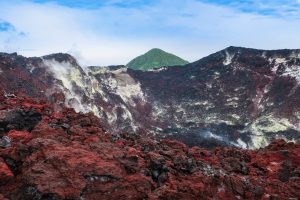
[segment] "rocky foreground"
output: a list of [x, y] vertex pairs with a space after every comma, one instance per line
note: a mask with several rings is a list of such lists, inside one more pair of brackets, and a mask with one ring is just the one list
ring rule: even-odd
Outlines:
[[72, 109], [64, 108], [59, 112], [55, 112], [53, 106], [42, 101], [0, 94], [0, 128], [1, 136], [7, 136], [12, 139], [11, 147], [0, 148], [0, 199], [25, 200], [58, 199], [104, 200], [109, 199], [211, 199], [297, 199], [300, 195], [300, 144], [287, 143], [282, 140], [276, 140], [264, 149], [254, 150], [247, 150], [235, 148], [217, 148], [211, 151], [198, 147], [189, 148], [180, 142], [168, 140], [155, 141], [148, 136], [127, 134], [112, 134], [105, 131], [100, 125], [102, 120], [91, 114], [83, 114], [77, 113]]

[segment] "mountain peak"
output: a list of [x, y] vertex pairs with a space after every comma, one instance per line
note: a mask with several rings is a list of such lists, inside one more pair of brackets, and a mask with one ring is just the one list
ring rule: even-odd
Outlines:
[[66, 53], [55, 53], [47, 55], [46, 55], [41, 58], [49, 60], [51, 59], [56, 60], [58, 62], [68, 62], [72, 63], [77, 64], [77, 62], [75, 58], [71, 55]]
[[275, 49], [271, 50], [261, 49], [252, 48], [242, 47], [234, 46], [230, 46], [220, 51], [221, 52], [227, 51], [230, 52], [237, 52], [250, 53], [256, 53], [261, 54], [259, 53], [265, 52], [271, 54], [283, 54], [285, 56], [290, 53], [299, 53], [300, 51], [300, 49]]
[[146, 71], [155, 68], [166, 66], [178, 66], [188, 64], [188, 62], [173, 54], [164, 51], [158, 48], [153, 48], [144, 54], [136, 58], [129, 62], [126, 66], [133, 69]]
[[152, 49], [147, 52], [147, 53], [152, 52], [162, 52], [166, 53], [166, 52], [159, 48], [152, 48]]

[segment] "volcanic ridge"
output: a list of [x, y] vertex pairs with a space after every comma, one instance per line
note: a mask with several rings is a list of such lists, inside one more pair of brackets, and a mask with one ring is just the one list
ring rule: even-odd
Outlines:
[[300, 195], [300, 86], [300, 50], [260, 50], [237, 47], [229, 47], [197, 61], [183, 66], [162, 67], [146, 71], [129, 69], [125, 66], [95, 67], [82, 68], [72, 56], [62, 53], [39, 57], [28, 58], [15, 54], [0, 53], [0, 143], [0, 199], [25, 200], [73, 199], [77, 200], [120, 199], [267, 199], [297, 199]]

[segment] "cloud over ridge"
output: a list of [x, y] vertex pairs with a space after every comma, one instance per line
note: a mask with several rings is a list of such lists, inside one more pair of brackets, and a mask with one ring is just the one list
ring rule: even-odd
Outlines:
[[[300, 26], [299, 1], [294, 0], [279, 7], [279, 1], [271, 1], [247, 0], [242, 3], [233, 3], [238, 1], [220, 0], [182, 0], [172, 1], [168, 0], [140, 1], [109, 0], [105, 1], [89, 1], [89, 5], [82, 0], [72, 1], [68, 0], [56, 1], [36, 0], [32, 1], [26, 0], [14, 0], [7, 2], [0, 2], [0, 47], [0, 51], [17, 52], [26, 56], [38, 56], [55, 52], [68, 52], [78, 57], [81, 63], [85, 65], [101, 65], [124, 64], [137, 55], [145, 52], [153, 47], [158, 47], [175, 54], [190, 61], [194, 61], [211, 53], [231, 45], [267, 49], [292, 48], [299, 48], [300, 37], [296, 34], [300, 32]], [[17, 34], [11, 32], [16, 29]], [[244, 8], [248, 5], [248, 10]]]

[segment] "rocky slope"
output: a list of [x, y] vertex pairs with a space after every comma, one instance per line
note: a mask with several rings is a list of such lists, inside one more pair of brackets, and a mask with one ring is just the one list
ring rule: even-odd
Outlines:
[[146, 72], [129, 69], [123, 66], [105, 67], [91, 67], [83, 70], [72, 57], [66, 54], [55, 54], [39, 58], [27, 58], [13, 54], [0, 54], [0, 85], [4, 92], [33, 97], [40, 97], [51, 103], [56, 103], [55, 110], [60, 111], [63, 106], [73, 107], [77, 112], [92, 112], [100, 118], [105, 129], [114, 132], [146, 133], [154, 135], [158, 138], [164, 137], [178, 139], [191, 146], [198, 145], [205, 147], [228, 146], [234, 146], [246, 148], [259, 148], [267, 145], [275, 138], [283, 138], [288, 141], [297, 141], [300, 137], [300, 117], [299, 113], [300, 97], [300, 50], [279, 50], [271, 51], [250, 49], [235, 47], [230, 47], [183, 67], [165, 67]]
[[0, 127], [1, 136], [6, 135], [12, 139], [11, 147], [5, 148], [0, 148], [0, 199], [27, 200], [49, 200], [72, 199], [77, 200], [124, 199], [225, 199], [297, 199], [300, 195], [300, 145], [279, 140], [275, 141], [266, 148], [258, 150], [245, 150], [229, 147], [220, 147], [210, 151], [197, 147], [189, 148], [184, 144], [177, 141], [167, 140], [154, 140], [145, 135], [129, 134], [113, 134], [105, 131], [101, 124], [101, 120], [92, 114], [77, 113], [72, 109], [61, 106], [58, 112], [56, 103], [51, 104], [45, 99], [23, 97], [10, 95], [0, 92]]
[[113, 92], [123, 99], [119, 101], [119, 107], [127, 107], [122, 111], [129, 114], [119, 116], [132, 122], [138, 127], [143, 127], [147, 132], [158, 133], [165, 136], [179, 139], [190, 145], [214, 146], [219, 145], [231, 145], [252, 148], [256, 148], [267, 145], [274, 138], [284, 138], [288, 140], [299, 140], [300, 120], [299, 116], [300, 94], [299, 82], [300, 78], [300, 50], [285, 50], [269, 51], [232, 47], [226, 49], [183, 67], [162, 68], [147, 72], [136, 71], [120, 67], [94, 70], [93, 74], [98, 81], [105, 82], [102, 87], [109, 89], [114, 88]]
[[139, 56], [131, 61], [126, 65], [127, 67], [132, 69], [139, 70], [147, 71], [156, 68], [167, 66], [180, 66], [188, 64], [188, 62], [174, 55], [157, 48], [153, 48], [155, 49], [152, 49], [146, 53], [140, 56]]

